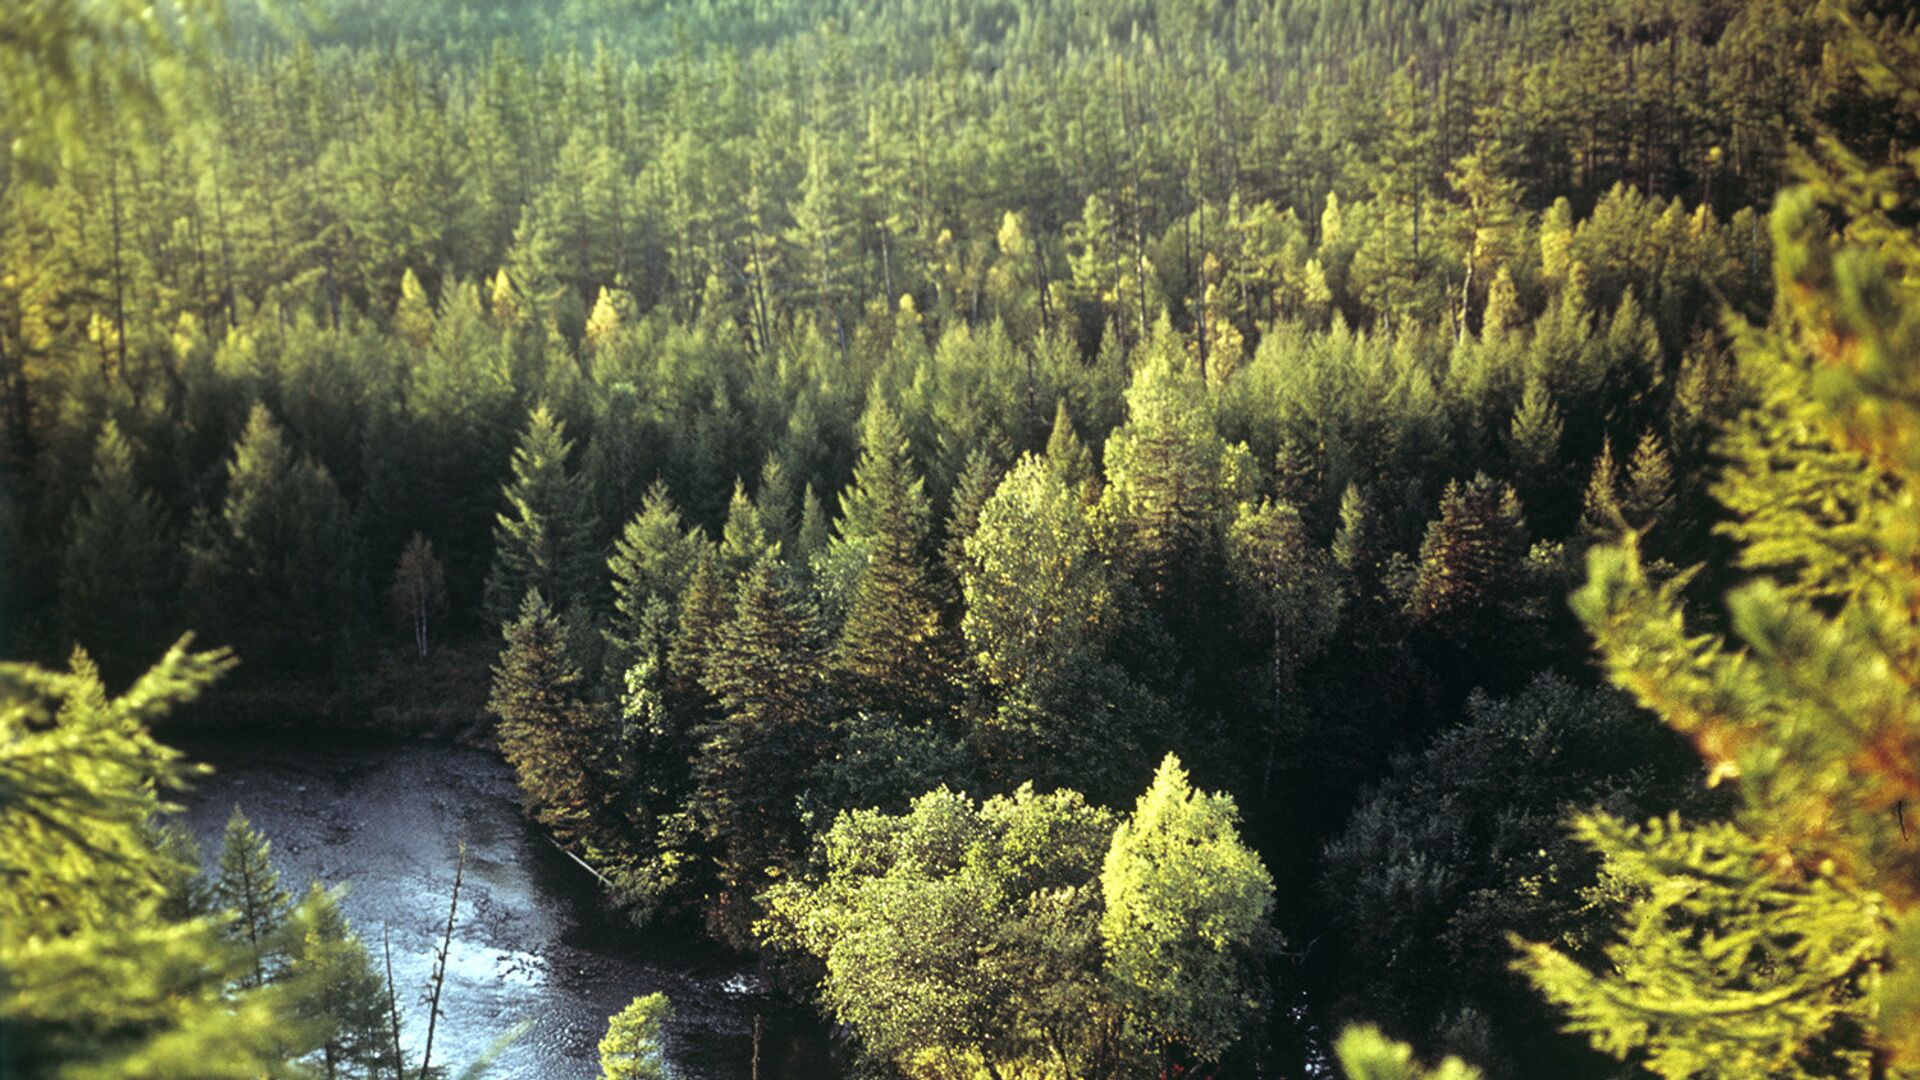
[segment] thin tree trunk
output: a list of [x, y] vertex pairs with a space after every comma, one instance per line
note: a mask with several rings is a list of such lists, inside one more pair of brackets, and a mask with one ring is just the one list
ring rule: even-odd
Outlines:
[[456, 919], [458, 899], [463, 880], [465, 853], [465, 844], [461, 841], [458, 851], [456, 870], [442, 942], [437, 953], [429, 1001], [429, 1020], [419, 1079], [428, 1080], [430, 1064], [430, 1057], [440, 1011], [439, 1006], [446, 976], [446, 966], [450, 954], [451, 938]]
[[383, 948], [385, 955], [386, 977], [391, 1025], [391, 1043], [392, 1061], [395, 1080], [404, 1080], [405, 1074], [404, 1060], [400, 1034], [400, 1020], [395, 989], [391, 956], [390, 929], [383, 927]]

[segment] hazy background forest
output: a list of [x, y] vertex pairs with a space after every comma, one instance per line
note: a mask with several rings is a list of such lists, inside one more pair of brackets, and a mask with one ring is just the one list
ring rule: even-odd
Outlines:
[[[498, 743], [534, 820], [605, 879], [637, 938], [697, 928], [833, 1019], [849, 1075], [936, 1077], [1302, 1076], [1411, 1077], [1407, 1047], [1500, 1077], [1916, 1076], [1912, 817], [1920, 736], [1915, 489], [1920, 53], [1906, 4], [1712, 0], [752, 0], [162, 5], [30, 0], [0, 18], [0, 553], [0, 650], [19, 661], [0, 676], [0, 869], [21, 884], [0, 939], [0, 1066], [24, 1076], [396, 1075], [412, 1068], [371, 956], [324, 891], [294, 904], [243, 819], [207, 879], [159, 810], [181, 763], [145, 730], [392, 732]], [[662, 1002], [635, 1002], [606, 1075], [659, 1076]]]

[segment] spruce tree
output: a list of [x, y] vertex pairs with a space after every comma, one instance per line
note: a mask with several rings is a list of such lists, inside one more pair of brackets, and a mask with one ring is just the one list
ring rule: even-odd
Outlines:
[[745, 944], [759, 891], [791, 866], [804, 840], [798, 804], [807, 787], [811, 763], [820, 757], [824, 735], [821, 671], [822, 643], [813, 615], [794, 590], [776, 554], [764, 553], [741, 584], [734, 614], [717, 637], [705, 666], [704, 685], [717, 704], [717, 715], [697, 729], [692, 807], [704, 833], [717, 851], [720, 889], [710, 919], [724, 937]]
[[349, 507], [326, 468], [296, 452], [265, 406], [256, 403], [227, 465], [227, 490], [211, 542], [194, 550], [191, 584], [202, 608], [201, 619], [231, 641], [245, 644], [246, 656], [263, 662], [313, 670], [328, 665], [347, 633], [351, 617], [354, 541]]
[[[1873, 170], [1832, 142], [1805, 162], [1805, 183], [1781, 196], [1771, 219], [1779, 300], [1770, 326], [1740, 326], [1736, 340], [1743, 375], [1761, 399], [1727, 434], [1721, 452], [1730, 463], [1715, 492], [1734, 517], [1726, 528], [1753, 580], [1726, 595], [1730, 636], [1697, 633], [1682, 610], [1685, 581], [1652, 582], [1632, 536], [1590, 554], [1588, 583], [1574, 599], [1613, 680], [1696, 745], [1715, 782], [1733, 784], [1738, 802], [1732, 822], [1703, 824], [1671, 818], [1637, 826], [1599, 812], [1580, 819], [1579, 833], [1602, 853], [1631, 902], [1598, 970], [1545, 944], [1528, 945], [1523, 968], [1595, 1046], [1665, 1077], [1909, 1076], [1920, 1070], [1920, 862], [1911, 809], [1920, 804], [1920, 660], [1914, 539], [1920, 458], [1920, 234], [1912, 227], [1920, 165]], [[1920, 84], [1857, 34], [1848, 42], [1870, 87], [1904, 92], [1896, 107], [1911, 121]]]
[[515, 770], [526, 807], [540, 823], [570, 841], [590, 838], [602, 810], [602, 789], [609, 732], [602, 708], [588, 700], [584, 676], [568, 654], [568, 628], [537, 590], [527, 592], [518, 616], [502, 629], [506, 646], [494, 668], [488, 710], [497, 718], [501, 751]]
[[543, 405], [535, 408], [512, 458], [512, 481], [503, 489], [509, 510], [496, 516], [494, 561], [485, 585], [485, 604], [490, 618], [502, 623], [510, 619], [529, 590], [537, 590], [552, 603], [567, 604], [589, 597], [600, 574], [593, 546], [594, 527], [583, 475], [569, 475], [566, 464], [574, 445], [566, 436], [564, 425]]
[[225, 914], [229, 933], [244, 947], [252, 968], [245, 985], [261, 986], [277, 974], [284, 951], [282, 933], [291, 910], [291, 901], [272, 862], [270, 840], [253, 828], [237, 804], [227, 822], [214, 885], [214, 901]]
[[114, 680], [129, 675], [163, 647], [166, 620], [177, 583], [178, 561], [165, 512], [158, 499], [141, 485], [136, 477], [133, 447], [111, 419], [102, 427], [95, 449], [91, 483], [71, 516], [60, 578], [62, 625], [73, 640], [85, 646]]
[[966, 543], [977, 527], [981, 511], [993, 494], [1000, 478], [990, 455], [983, 448], [975, 447], [969, 453], [955, 486], [945, 527], [941, 553], [943, 562], [953, 581], [960, 582], [964, 580], [969, 564], [965, 549]]
[[863, 426], [862, 452], [851, 489], [842, 498], [840, 533], [833, 543], [836, 557], [854, 564], [845, 614], [830, 660], [845, 700], [860, 710], [920, 720], [937, 713], [952, 694], [953, 653], [943, 620], [940, 588], [926, 559], [930, 548], [931, 510], [922, 479], [914, 474], [905, 433], [896, 414], [882, 402], [871, 405]]
[[770, 534], [754, 502], [749, 498], [744, 483], [736, 479], [723, 529], [720, 550], [720, 569], [723, 579], [731, 587], [738, 584], [765, 554], [779, 554], [779, 541], [776, 535]]
[[1458, 643], [1491, 644], [1507, 639], [1514, 628], [1516, 585], [1523, 580], [1528, 547], [1527, 528], [1519, 499], [1511, 487], [1481, 474], [1465, 485], [1451, 481], [1442, 497], [1439, 517], [1428, 525], [1420, 550], [1417, 577], [1406, 608], [1416, 623]]
[[677, 607], [692, 578], [702, 543], [697, 533], [687, 530], [663, 482], [656, 481], [646, 494], [640, 510], [625, 525], [608, 561], [614, 599], [614, 615], [607, 634], [616, 652], [614, 669], [623, 673], [642, 650], [649, 610], [657, 603], [672, 611]]

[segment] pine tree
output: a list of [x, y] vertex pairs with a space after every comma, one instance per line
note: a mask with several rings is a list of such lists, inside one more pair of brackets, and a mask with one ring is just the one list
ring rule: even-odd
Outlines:
[[[1726, 596], [1732, 639], [1692, 631], [1681, 608], [1685, 579], [1656, 585], [1641, 564], [1634, 536], [1590, 554], [1588, 585], [1574, 598], [1614, 681], [1695, 743], [1716, 782], [1734, 782], [1738, 809], [1729, 823], [1687, 824], [1675, 818], [1638, 827], [1597, 812], [1578, 823], [1632, 900], [1599, 972], [1545, 944], [1528, 945], [1524, 969], [1596, 1047], [1664, 1077], [1911, 1076], [1920, 1066], [1920, 858], [1910, 815], [1920, 796], [1912, 761], [1920, 758], [1920, 635], [1913, 618], [1920, 581], [1912, 560], [1915, 492], [1920, 490], [1920, 411], [1910, 390], [1920, 378], [1920, 236], [1913, 230], [1916, 165], [1874, 170], [1831, 142], [1804, 164], [1806, 183], [1780, 197], [1772, 219], [1779, 301], [1770, 327], [1741, 326], [1735, 341], [1744, 376], [1761, 397], [1721, 444], [1730, 464], [1715, 492], [1735, 517], [1726, 528], [1754, 580]], [[1846, 43], [1871, 87], [1904, 91], [1897, 106], [1909, 120], [1920, 91], [1911, 74], [1856, 34]]]
[[291, 910], [291, 901], [271, 860], [271, 843], [253, 827], [237, 805], [231, 814], [226, 827], [214, 885], [214, 900], [225, 914], [229, 933], [245, 947], [252, 969], [246, 985], [258, 987], [277, 975], [285, 953], [282, 934]]
[[506, 646], [494, 669], [488, 709], [497, 719], [501, 751], [515, 770], [525, 804], [536, 820], [569, 841], [590, 837], [602, 809], [603, 756], [610, 745], [609, 730], [601, 709], [586, 698], [585, 679], [568, 654], [568, 629], [537, 590], [527, 592], [518, 616], [502, 629]]
[[822, 753], [822, 641], [812, 615], [794, 591], [776, 554], [763, 553], [741, 585], [734, 615], [716, 637], [702, 682], [717, 704], [717, 716], [696, 730], [692, 808], [706, 836], [718, 852], [720, 891], [711, 913], [711, 922], [727, 939], [746, 943], [758, 892], [784, 871], [800, 853], [803, 836], [797, 803], [806, 790], [810, 765]]
[[842, 513], [832, 554], [853, 567], [845, 616], [830, 659], [846, 700], [860, 709], [910, 718], [924, 718], [937, 712], [950, 697], [954, 663], [944, 623], [939, 587], [928, 566], [931, 510], [922, 479], [914, 474], [904, 432], [896, 414], [882, 402], [870, 406], [864, 425], [862, 452], [851, 489], [842, 496]]
[[497, 516], [494, 532], [495, 552], [492, 570], [486, 582], [485, 602], [490, 618], [505, 623], [531, 589], [565, 604], [588, 596], [599, 575], [592, 543], [594, 530], [583, 476], [567, 474], [567, 460], [573, 448], [562, 423], [543, 405], [535, 408], [512, 458], [513, 480], [503, 489], [509, 510]]
[[62, 624], [74, 640], [86, 647], [115, 679], [132, 674], [135, 660], [160, 649], [179, 567], [166, 515], [158, 499], [138, 483], [134, 470], [133, 448], [111, 419], [103, 427], [96, 444], [91, 484], [71, 516], [60, 581]]

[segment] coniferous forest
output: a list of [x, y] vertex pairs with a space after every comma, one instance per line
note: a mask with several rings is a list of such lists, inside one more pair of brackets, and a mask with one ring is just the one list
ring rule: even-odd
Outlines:
[[[424, 0], [13, 0], [0, 9], [0, 873], [0, 1075], [22, 1079], [479, 1076], [488, 1064], [433, 1056], [454, 914], [426, 1004], [395, 990], [391, 949], [343, 911], [344, 881], [297, 882], [244, 812], [204, 851], [172, 812], [204, 775], [175, 740], [458, 740], [498, 750], [532, 824], [575, 859], [635, 944], [699, 937], [822, 1019], [837, 1076], [912, 1079], [1920, 1078], [1920, 17], [1895, 0]], [[676, 1077], [673, 1001], [639, 995], [614, 1017], [589, 1016], [605, 1078]]]

